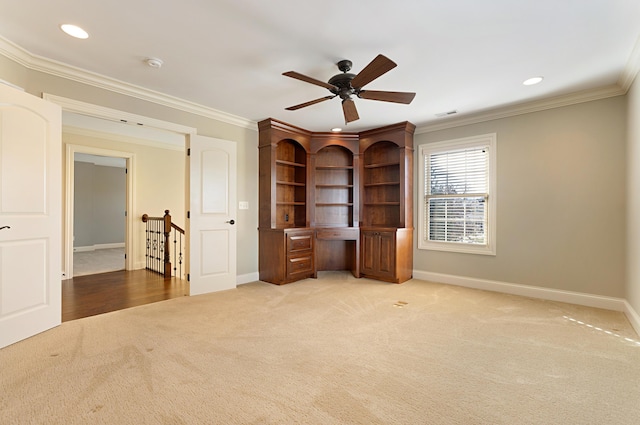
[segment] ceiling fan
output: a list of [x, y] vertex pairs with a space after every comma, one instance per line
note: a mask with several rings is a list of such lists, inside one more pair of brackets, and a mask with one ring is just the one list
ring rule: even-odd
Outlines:
[[358, 98], [381, 101], [408, 104], [414, 99], [416, 93], [406, 92], [363, 90], [364, 86], [394, 68], [397, 64], [383, 55], [379, 54], [357, 75], [348, 72], [352, 66], [352, 62], [348, 60], [342, 60], [337, 63], [338, 69], [343, 72], [332, 77], [326, 83], [322, 81], [304, 75], [294, 71], [285, 72], [283, 75], [326, 88], [333, 94], [286, 108], [286, 110], [295, 110], [322, 102], [338, 96], [342, 99], [342, 107], [346, 123], [358, 120], [359, 116], [352, 96], [357, 96]]

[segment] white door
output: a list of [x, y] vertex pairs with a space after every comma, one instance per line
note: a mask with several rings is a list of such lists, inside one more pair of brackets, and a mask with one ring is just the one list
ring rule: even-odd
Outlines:
[[187, 148], [191, 150], [188, 158], [189, 180], [189, 207], [190, 217], [187, 221], [187, 231], [189, 243], [188, 264], [190, 287], [190, 295], [195, 295], [229, 289], [236, 287], [236, 161], [236, 144], [229, 141], [190, 134], [187, 138]]
[[0, 228], [0, 322], [0, 348], [11, 344], [61, 324], [61, 111], [58, 106], [0, 83]]

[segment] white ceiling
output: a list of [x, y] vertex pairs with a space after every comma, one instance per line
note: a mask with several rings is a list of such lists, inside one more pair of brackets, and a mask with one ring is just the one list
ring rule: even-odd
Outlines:
[[[599, 89], [626, 89], [630, 72], [635, 72], [640, 31], [640, 0], [327, 0], [319, 1], [283, 0], [191, 0], [174, 1], [142, 0], [76, 0], [54, 1], [30, 0], [0, 0], [0, 36], [39, 58], [57, 62], [252, 121], [273, 117], [313, 131], [326, 131], [337, 125], [345, 128], [339, 98], [291, 112], [284, 108], [331, 94], [326, 89], [280, 75], [291, 70], [325, 81], [339, 72], [334, 63], [342, 59], [351, 59], [356, 74], [380, 52], [396, 62], [398, 66], [365, 87], [371, 90], [410, 91], [418, 93], [410, 105], [355, 99], [361, 119], [347, 125], [346, 130], [356, 131], [407, 120], [421, 126], [452, 118], [438, 118], [436, 114], [457, 109], [459, 117], [519, 103]], [[61, 23], [75, 23], [89, 32], [88, 40], [71, 39], [58, 28]], [[143, 62], [151, 56], [165, 61], [161, 69], [153, 69]], [[546, 78], [540, 85], [524, 86], [522, 81], [538, 74]]]

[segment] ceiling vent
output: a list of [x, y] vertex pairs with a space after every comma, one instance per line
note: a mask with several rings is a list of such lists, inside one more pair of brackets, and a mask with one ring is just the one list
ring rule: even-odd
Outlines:
[[437, 116], [435, 117], [444, 117], [453, 115], [457, 114], [457, 110], [452, 110], [450, 111], [434, 114]]

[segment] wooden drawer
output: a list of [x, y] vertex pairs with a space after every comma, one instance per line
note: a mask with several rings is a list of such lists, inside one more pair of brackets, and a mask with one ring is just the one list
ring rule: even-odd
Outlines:
[[312, 250], [313, 246], [313, 234], [312, 230], [307, 232], [303, 232], [290, 234], [287, 234], [287, 251], [289, 254]]
[[303, 256], [299, 257], [289, 257], [287, 260], [287, 276], [294, 276], [298, 274], [306, 274], [313, 273], [313, 261], [312, 256]]
[[359, 237], [359, 229], [350, 228], [340, 229], [333, 228], [331, 229], [321, 229], [317, 230], [317, 238], [325, 240], [357, 240]]

